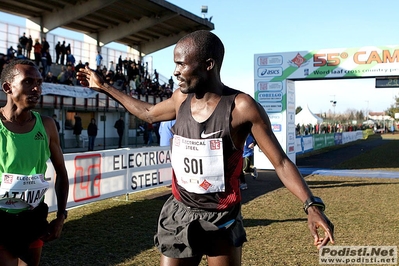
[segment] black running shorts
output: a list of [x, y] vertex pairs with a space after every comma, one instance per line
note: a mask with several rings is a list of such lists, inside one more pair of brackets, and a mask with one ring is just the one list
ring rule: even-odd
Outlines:
[[239, 247], [243, 245], [247, 240], [241, 214], [241, 205], [239, 204], [232, 209], [227, 211], [210, 211], [188, 207], [174, 198], [173, 194], [165, 203], [161, 211], [158, 222], [158, 231], [154, 238], [155, 244], [162, 254], [171, 258], [187, 258], [205, 255], [213, 255], [217, 254], [217, 250], [212, 250], [217, 245], [212, 245], [212, 241], [223, 239], [227, 240], [232, 246]]

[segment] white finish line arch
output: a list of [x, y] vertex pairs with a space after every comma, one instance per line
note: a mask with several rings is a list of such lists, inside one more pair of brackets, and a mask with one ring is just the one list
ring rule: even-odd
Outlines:
[[[254, 54], [254, 97], [263, 107], [269, 116], [272, 126], [273, 131], [284, 150], [290, 159], [295, 163], [296, 158], [295, 147], [295, 80], [330, 79], [340, 79], [366, 77], [382, 77], [399, 76], [399, 46], [369, 46], [357, 48], [325, 49], [320, 50], [277, 53]], [[257, 168], [262, 169], [274, 169], [270, 162], [259, 149], [255, 148], [254, 163]]]

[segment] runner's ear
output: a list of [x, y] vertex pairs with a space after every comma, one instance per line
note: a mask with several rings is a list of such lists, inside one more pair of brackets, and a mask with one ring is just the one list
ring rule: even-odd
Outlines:
[[208, 71], [213, 69], [215, 65], [215, 60], [212, 58], [210, 58], [206, 60], [206, 68]]
[[11, 91], [11, 87], [9, 83], [7, 82], [3, 82], [2, 86], [2, 90], [7, 94], [9, 94]]

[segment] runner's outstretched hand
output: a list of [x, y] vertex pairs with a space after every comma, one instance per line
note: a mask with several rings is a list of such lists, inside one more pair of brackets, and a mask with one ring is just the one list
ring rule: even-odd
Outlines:
[[88, 87], [97, 91], [101, 91], [100, 88], [104, 83], [104, 80], [96, 73], [92, 70], [86, 66], [85, 68], [80, 68], [77, 73], [76, 76], [77, 79], [83, 87]]
[[[333, 245], [334, 243], [334, 236], [333, 238], [334, 230], [334, 226], [332, 223], [320, 209], [316, 207], [310, 207], [308, 210], [308, 226], [312, 236], [314, 239], [314, 245], [319, 249], [324, 246], [328, 244], [330, 241]], [[318, 230], [318, 229], [322, 229], [324, 232], [324, 237], [320, 236]]]

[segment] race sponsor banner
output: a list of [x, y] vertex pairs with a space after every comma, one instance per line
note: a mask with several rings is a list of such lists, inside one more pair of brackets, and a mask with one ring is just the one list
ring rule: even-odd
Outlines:
[[330, 146], [339, 145], [365, 138], [364, 135], [364, 131], [359, 130], [354, 132], [331, 133], [325, 134], [316, 134], [301, 136], [296, 136], [295, 150], [296, 154], [306, 153], [307, 152], [323, 148]]
[[326, 146], [334, 146], [335, 144], [335, 139], [334, 135], [337, 133], [327, 133], [329, 134], [325, 134], [326, 142]]
[[[357, 78], [366, 77], [394, 77], [399, 75], [399, 46], [396, 45], [392, 46], [371, 46], [352, 48], [323, 49], [319, 50], [286, 52], [282, 53], [254, 54], [254, 98], [264, 109], [269, 115], [273, 130], [283, 149], [287, 154], [289, 158], [295, 162], [295, 158], [292, 154], [296, 144], [287, 140], [294, 129], [290, 125], [295, 114], [295, 80], [327, 79]], [[254, 157], [255, 166], [262, 169], [272, 169], [270, 162], [261, 152], [255, 152]], [[329, 146], [332, 140], [326, 139], [323, 144], [321, 139], [316, 142], [317, 146], [322, 145], [326, 145], [326, 140]], [[342, 139], [343, 143], [347, 140]], [[279, 120], [275, 120], [278, 116]]]
[[326, 139], [325, 134], [315, 134], [314, 136], [313, 134], [313, 139], [314, 143], [313, 146], [315, 150], [320, 149], [326, 147]]
[[[67, 206], [68, 208], [99, 200], [163, 186], [170, 185], [172, 177], [171, 162], [171, 155], [169, 147], [150, 147], [146, 148], [134, 149], [129, 148], [108, 150], [95, 152], [65, 154], [64, 157], [69, 179], [69, 193]], [[48, 168], [45, 176], [51, 185], [45, 195], [45, 201], [49, 205], [50, 211], [56, 210], [57, 204], [54, 186], [56, 176], [51, 161], [47, 162]]]
[[339, 145], [342, 144], [342, 133], [336, 133], [334, 136], [334, 141], [335, 145]]
[[86, 87], [78, 86], [71, 86], [62, 84], [48, 83], [44, 82], [43, 84], [42, 82], [42, 95], [58, 95], [71, 97], [80, 98], [95, 98], [95, 97], [98, 93], [96, 91]]
[[296, 139], [296, 145], [295, 152], [298, 154], [305, 153], [313, 150], [313, 135], [307, 135], [305, 136], [297, 136]]

